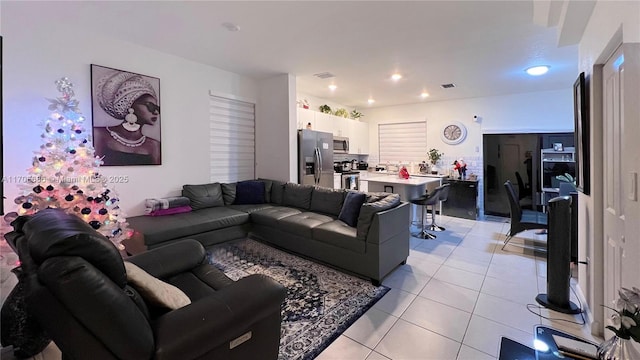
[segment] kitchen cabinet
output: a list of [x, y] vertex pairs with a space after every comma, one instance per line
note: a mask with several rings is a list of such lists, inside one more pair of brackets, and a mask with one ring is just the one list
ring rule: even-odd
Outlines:
[[476, 220], [478, 212], [477, 207], [478, 181], [464, 180], [455, 180], [451, 179], [446, 181], [450, 186], [447, 201], [442, 202], [442, 212], [444, 215], [468, 219]]
[[366, 192], [368, 192], [368, 181], [366, 180], [360, 180], [359, 189], [359, 191]]
[[355, 120], [348, 120], [349, 154], [369, 154], [369, 130], [368, 123]]
[[336, 116], [308, 109], [301, 108], [297, 108], [297, 129], [305, 129], [308, 123], [311, 123], [312, 130], [331, 133], [335, 136], [344, 137], [348, 137], [350, 142], [350, 154], [369, 154], [369, 132], [368, 123]]
[[334, 116], [329, 114], [319, 113], [321, 112], [315, 112], [315, 130], [325, 132], [333, 133], [335, 137], [334, 128], [334, 119], [333, 121]]
[[317, 130], [315, 124], [315, 113], [317, 112], [307, 109], [301, 108], [297, 108], [297, 129], [307, 129], [307, 124], [311, 123], [311, 130]]

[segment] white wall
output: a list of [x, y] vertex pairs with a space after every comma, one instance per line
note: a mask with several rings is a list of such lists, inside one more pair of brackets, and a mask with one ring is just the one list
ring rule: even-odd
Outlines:
[[[80, 103], [80, 108], [87, 118], [91, 119], [90, 63], [139, 73], [160, 78], [161, 96], [162, 166], [101, 167], [104, 175], [128, 175], [130, 182], [112, 187], [119, 193], [124, 209], [129, 216], [142, 214], [144, 198], [179, 195], [183, 184], [209, 183], [209, 91], [249, 99], [257, 99], [257, 86], [254, 80], [178, 57], [128, 43], [97, 36], [86, 28], [73, 28], [73, 19], [47, 19], [45, 14], [38, 14], [38, 3], [22, 2], [2, 2], [1, 32], [3, 36], [4, 84], [4, 176], [25, 175], [34, 151], [41, 145], [39, 121], [49, 115], [46, 98], [58, 97], [54, 81], [63, 76], [69, 77], [75, 85], [76, 96]], [[15, 205], [13, 201], [18, 191], [14, 184], [5, 184], [5, 211], [12, 211]]]
[[319, 111], [320, 106], [325, 104], [329, 106], [334, 113], [336, 109], [342, 108], [346, 109], [349, 113], [355, 108], [346, 106], [326, 98], [321, 98], [312, 96], [304, 93], [298, 92], [297, 95], [297, 101], [306, 99], [310, 105], [309, 110]]
[[[370, 124], [369, 130], [370, 146], [369, 165], [375, 165], [379, 160], [378, 124], [391, 123], [426, 121], [427, 133], [425, 139], [427, 149], [435, 148], [444, 153], [440, 166], [449, 166], [454, 160], [462, 157], [468, 165], [466, 175], [474, 174], [478, 175], [479, 185], [478, 204], [480, 216], [484, 214], [483, 153], [482, 134], [488, 133], [573, 132], [573, 99], [571, 84], [566, 89], [550, 91], [499, 96], [432, 102], [368, 109], [361, 110], [367, 115], [362, 120]], [[466, 138], [461, 144], [449, 145], [441, 140], [440, 133], [446, 124], [454, 120], [465, 125], [467, 132]], [[475, 122], [473, 116], [478, 116], [479, 121]]]
[[256, 173], [257, 177], [297, 182], [297, 132], [296, 125], [297, 116], [295, 100], [295, 77], [285, 74], [259, 81], [259, 98], [256, 110], [256, 131], [259, 135], [256, 139]]
[[[593, 87], [590, 87], [591, 147], [590, 162], [591, 192], [589, 196], [579, 193], [579, 223], [582, 224], [579, 231], [579, 254], [580, 260], [585, 260], [587, 255], [591, 256], [590, 267], [580, 266], [579, 281], [580, 288], [584, 291], [595, 321], [592, 332], [602, 334], [605, 316], [603, 308], [603, 289], [602, 285], [604, 269], [602, 264], [603, 244], [603, 193], [602, 176], [603, 170], [602, 117], [598, 115], [601, 110], [598, 99], [594, 98]], [[620, 43], [640, 43], [640, 1], [598, 1], [591, 16], [579, 45], [579, 71], [584, 71], [588, 78], [592, 77], [594, 65], [604, 63]], [[635, 159], [628, 163], [638, 171], [637, 155], [640, 151], [640, 143], [627, 144], [633, 148], [626, 154], [636, 154]], [[640, 213], [637, 201], [634, 206], [630, 206], [626, 215], [628, 219], [640, 219]], [[625, 115], [625, 119], [638, 119], [639, 113]], [[637, 241], [637, 232], [630, 232], [628, 238]], [[638, 227], [638, 221], [627, 221], [631, 227]]]
[[[573, 102], [571, 84], [566, 89], [551, 91], [478, 98], [433, 102], [368, 109], [363, 110], [367, 115], [362, 120], [370, 124], [370, 154], [377, 157], [378, 149], [378, 124], [383, 123], [427, 121], [427, 135], [425, 140], [428, 148], [436, 148], [448, 155], [455, 156], [476, 153], [482, 155], [482, 133], [573, 132]], [[459, 121], [467, 127], [467, 139], [459, 145], [448, 145], [440, 139], [440, 130], [450, 121]], [[473, 115], [479, 116], [480, 122], [473, 122]]]

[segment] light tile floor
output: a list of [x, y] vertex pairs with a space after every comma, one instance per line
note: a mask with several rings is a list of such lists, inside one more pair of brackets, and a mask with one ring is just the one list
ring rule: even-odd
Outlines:
[[[398, 268], [382, 282], [392, 289], [323, 352], [316, 359], [365, 360], [396, 359], [481, 360], [498, 358], [500, 338], [504, 336], [532, 346], [534, 325], [542, 324], [563, 330], [578, 336], [601, 342], [590, 335], [588, 326], [575, 324], [585, 322], [581, 315], [571, 316], [540, 308], [534, 299], [537, 294], [546, 292], [546, 253], [532, 250], [521, 245], [544, 245], [547, 235], [538, 235], [533, 231], [524, 232], [515, 237], [503, 252], [502, 243], [509, 226], [506, 219], [498, 218], [485, 221], [474, 221], [442, 216], [437, 219], [447, 230], [438, 234], [436, 240], [424, 240], [411, 237], [411, 249], [407, 264]], [[580, 305], [572, 291], [572, 301]]]
[[[533, 326], [542, 323], [597, 342], [603, 341], [590, 336], [588, 327], [574, 324], [583, 321], [582, 317], [562, 314], [537, 307], [535, 300], [537, 293], [546, 293], [546, 254], [529, 250], [517, 245], [543, 243], [546, 236], [536, 234], [532, 231], [522, 233], [511, 241], [505, 251], [501, 250], [504, 233], [510, 228], [505, 219], [497, 218], [493, 221], [475, 221], [441, 216], [437, 221], [447, 229], [434, 240], [424, 240], [412, 237], [410, 241], [411, 251], [406, 265], [399, 267], [382, 282], [392, 289], [326, 349], [316, 359], [365, 360], [398, 360], [419, 359], [488, 360], [498, 358], [500, 338], [506, 336], [525, 344], [533, 343]], [[55, 345], [51, 345], [42, 353], [30, 359], [59, 360], [62, 356]], [[1, 351], [0, 357], [10, 359], [12, 353]], [[539, 315], [528, 311], [528, 303], [530, 308]], [[572, 292], [572, 301], [577, 302]]]

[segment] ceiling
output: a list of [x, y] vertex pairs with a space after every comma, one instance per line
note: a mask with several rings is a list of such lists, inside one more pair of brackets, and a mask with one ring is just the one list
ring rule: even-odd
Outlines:
[[[577, 76], [578, 54], [577, 45], [558, 46], [560, 29], [557, 24], [563, 1], [531, 1], [287, 1], [283, 2], [207, 1], [180, 2], [168, 1], [122, 1], [43, 2], [37, 4], [37, 11], [60, 24], [72, 19], [74, 26], [83, 26], [90, 31], [127, 41], [236, 73], [259, 79], [286, 73], [296, 76], [299, 92], [352, 107], [387, 106], [425, 101], [436, 101], [570, 88]], [[551, 65], [549, 73], [539, 77], [529, 77], [524, 71], [527, 67], [541, 64]], [[241, 30], [233, 32], [226, 29], [222, 23], [235, 23]], [[312, 76], [324, 72], [334, 73], [335, 78], [323, 79]], [[404, 77], [395, 83], [389, 76], [396, 71]], [[454, 89], [441, 89], [440, 84], [455, 83]], [[425, 99], [419, 97], [423, 90], [431, 95]], [[332, 83], [338, 86], [332, 93], [327, 86]], [[369, 97], [377, 101], [372, 105], [366, 104]], [[35, 6], [30, 1], [24, 6]]]

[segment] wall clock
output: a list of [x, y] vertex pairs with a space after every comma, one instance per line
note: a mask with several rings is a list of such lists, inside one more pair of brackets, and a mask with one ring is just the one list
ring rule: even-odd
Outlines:
[[462, 123], [458, 122], [450, 122], [445, 125], [442, 129], [440, 134], [442, 139], [445, 143], [453, 145], [461, 143], [466, 138], [467, 132], [466, 127]]

